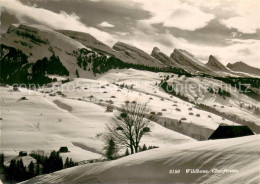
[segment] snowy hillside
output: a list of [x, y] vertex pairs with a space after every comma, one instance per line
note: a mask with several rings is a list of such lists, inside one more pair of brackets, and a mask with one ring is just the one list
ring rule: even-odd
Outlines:
[[59, 30], [57, 31], [79, 42], [85, 46], [94, 50], [98, 52], [99, 52], [110, 55], [114, 55], [115, 51], [108, 46], [101, 42], [91, 35], [87, 33], [73, 31], [67, 30]]
[[[128, 156], [118, 160], [94, 164], [89, 164], [59, 171], [51, 174], [37, 177], [22, 183], [173, 183], [210, 183], [227, 184], [231, 183], [248, 184], [260, 182], [259, 168], [260, 160], [259, 156], [260, 152], [259, 143], [260, 139], [259, 135], [226, 140], [206, 141], [192, 143], [186, 143], [178, 146], [174, 146], [167, 149], [161, 148], [140, 153], [136, 155]], [[176, 171], [176, 174], [172, 173]]]
[[[199, 140], [206, 140], [220, 124], [232, 125], [236, 125], [237, 123], [198, 108], [192, 103], [187, 102], [166, 93], [157, 85], [160, 81], [168, 73], [156, 73], [130, 69], [126, 70], [112, 70], [96, 79], [75, 79], [62, 85], [58, 82], [54, 83], [52, 87], [47, 87], [34, 91], [20, 88], [20, 92], [13, 91], [11, 87], [1, 87], [2, 136], [2, 140], [1, 148], [12, 155], [14, 154], [15, 150], [26, 150], [29, 152], [35, 149], [41, 149], [48, 152], [61, 146], [68, 146], [71, 152], [67, 155], [78, 161], [88, 159], [101, 157], [104, 153], [103, 144], [98, 135], [104, 131], [105, 124], [109, 119], [113, 113], [106, 112], [106, 106], [111, 105], [118, 108], [126, 101], [136, 101], [147, 102], [156, 115], [156, 122], [150, 135], [144, 137], [143, 143], [163, 147], [188, 141], [194, 141], [192, 138]], [[259, 115], [254, 114], [253, 110], [249, 110], [245, 107], [260, 103], [244, 95], [234, 92], [230, 98], [225, 99], [218, 95], [213, 95], [207, 91], [206, 85], [211, 84], [222, 86], [218, 81], [212, 79], [176, 77], [169, 79], [180, 84], [193, 83], [200, 85], [201, 91], [190, 92], [186, 94], [192, 101], [203, 103], [228, 114], [234, 114], [243, 119], [254, 122], [257, 131], [259, 124]], [[19, 100], [24, 96], [28, 100]], [[244, 104], [243, 108], [240, 107], [240, 103]], [[18, 139], [11, 139], [15, 135]]]
[[[50, 59], [52, 56], [57, 58], [58, 62], [61, 62], [61, 67], [65, 67], [70, 78], [74, 78], [79, 76], [86, 78], [93, 78], [94, 76], [93, 62], [103, 61], [108, 59], [108, 57], [99, 55], [97, 52], [93, 51], [85, 46], [79, 42], [65, 35], [53, 30], [40, 25], [26, 25], [23, 24], [19, 25], [14, 25], [10, 26], [7, 32], [1, 38], [1, 44], [5, 47], [7, 46], [14, 49], [19, 50], [28, 57], [28, 64], [34, 64], [45, 58]], [[34, 66], [30, 66], [28, 72], [30, 74], [33, 67]], [[58, 73], [48, 73], [51, 74], [60, 74]], [[7, 53], [11, 51], [5, 51]], [[41, 67], [42, 71], [44, 69]]]
[[30, 62], [34, 62], [45, 57], [50, 57], [54, 53], [61, 58], [61, 60], [66, 67], [73, 65], [73, 62], [70, 62], [70, 60], [76, 59], [65, 53], [71, 53], [75, 50], [82, 48], [86, 48], [82, 44], [64, 35], [43, 26], [39, 25], [27, 25], [23, 24], [21, 25], [14, 25], [10, 26], [7, 32], [1, 38], [1, 42], [2, 44], [16, 48], [20, 50], [27, 55]]
[[126, 44], [121, 42], [116, 43], [113, 47], [113, 49], [101, 42], [92, 36], [86, 33], [71, 31], [63, 30], [59, 30], [59, 32], [70, 37], [71, 38], [81, 43], [85, 46], [103, 54], [113, 56], [117, 58], [126, 63], [131, 63], [145, 65], [150, 66], [154, 66], [159, 67], [168, 66], [167, 64], [165, 65], [161, 63], [160, 62], [143, 51], [135, 47]]
[[[88, 94], [84, 88], [88, 85], [98, 84], [94, 81], [85, 79], [80, 79], [66, 84], [73, 86], [73, 83], [78, 85], [84, 91], [71, 93], [65, 90], [64, 93], [67, 97], [61, 97], [58, 93], [54, 96], [46, 92], [45, 94], [20, 88], [19, 91], [13, 91], [11, 87], [1, 87], [1, 119], [2, 139], [1, 146], [1, 150], [6, 156], [11, 158], [16, 153], [20, 151], [25, 151], [29, 152], [40, 149], [48, 153], [52, 150], [56, 150], [63, 146], [67, 146], [70, 152], [63, 155], [66, 159], [67, 155], [77, 161], [99, 158], [104, 155], [104, 144], [101, 139], [100, 135], [104, 132], [105, 125], [113, 114], [106, 112], [106, 105], [97, 104], [95, 99], [88, 101]], [[163, 147], [174, 144], [178, 144], [189, 141], [196, 141], [191, 138], [169, 130], [159, 125], [154, 123], [152, 133], [143, 139], [143, 143]], [[109, 97], [103, 97], [104, 101], [116, 92], [111, 91]], [[94, 92], [95, 97], [102, 92]], [[46, 88], [47, 92], [52, 88]], [[83, 95], [87, 95], [83, 101]], [[21, 100], [23, 96], [27, 99]], [[124, 97], [121, 102], [123, 104]], [[16, 139], [12, 139], [15, 135]], [[112, 85], [111, 89], [115, 86]]]

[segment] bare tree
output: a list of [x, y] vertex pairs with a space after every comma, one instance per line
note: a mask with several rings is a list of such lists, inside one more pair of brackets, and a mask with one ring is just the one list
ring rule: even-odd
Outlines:
[[131, 154], [138, 152], [139, 145], [140, 141], [143, 136], [144, 135], [150, 132], [151, 124], [151, 120], [154, 120], [154, 115], [150, 114], [150, 108], [146, 105], [148, 104], [136, 103], [124, 103], [126, 104], [122, 105], [121, 109], [115, 112], [114, 115], [109, 123], [107, 123], [107, 131], [104, 135], [104, 138], [106, 142], [112, 139], [119, 148], [128, 147], [130, 148]]

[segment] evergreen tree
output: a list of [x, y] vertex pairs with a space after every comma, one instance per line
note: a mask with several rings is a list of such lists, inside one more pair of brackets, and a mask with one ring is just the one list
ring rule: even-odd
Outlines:
[[142, 150], [145, 151], [147, 150], [147, 148], [145, 144], [144, 143]]
[[70, 158], [69, 163], [69, 167], [73, 167], [75, 164], [72, 160], [72, 158]]
[[4, 166], [4, 154], [0, 154], [0, 166]]
[[16, 172], [15, 179], [18, 181], [22, 181], [26, 179], [26, 168], [23, 163], [23, 160], [21, 159], [17, 161], [16, 166]]
[[6, 178], [7, 180], [12, 182], [13, 181], [15, 180], [15, 176], [17, 171], [16, 170], [16, 162], [13, 158], [10, 162], [10, 164], [8, 168], [7, 166], [6, 173]]
[[49, 158], [48, 157], [44, 163], [43, 168], [43, 172], [47, 174], [48, 173], [49, 173], [63, 169], [63, 163], [62, 159], [59, 154], [59, 152], [53, 151], [52, 151]]
[[67, 157], [64, 164], [64, 168], [68, 168], [69, 166], [69, 158]]
[[40, 171], [40, 164], [37, 160], [36, 169], [36, 175], [40, 175], [41, 174]]
[[117, 151], [116, 145], [114, 141], [112, 140], [114, 139], [110, 139], [108, 145], [108, 146], [106, 154], [108, 159], [112, 160]]
[[128, 156], [129, 155], [129, 151], [127, 147], [125, 154], [125, 156]]
[[79, 74], [77, 68], [76, 70], [76, 74], [77, 78], [79, 78]]
[[33, 162], [31, 161], [28, 167], [29, 171], [29, 176], [31, 177], [35, 176], [35, 167]]

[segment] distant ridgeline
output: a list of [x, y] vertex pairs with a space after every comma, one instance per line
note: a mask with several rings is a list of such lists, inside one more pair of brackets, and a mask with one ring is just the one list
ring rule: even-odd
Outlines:
[[[45, 75], [49, 74], [53, 74], [63, 76], [68, 76], [73, 71], [68, 71], [64, 66], [60, 60], [58, 56], [56, 56], [54, 52], [50, 58], [45, 57], [39, 60], [34, 63], [28, 63], [28, 57], [23, 52], [15, 48], [11, 47], [1, 44], [1, 49], [0, 50], [1, 54], [0, 69], [0, 82], [7, 84], [34, 84], [41, 85], [52, 82], [54, 80]], [[252, 88], [256, 88], [260, 89], [260, 79], [254, 78], [216, 77], [205, 74], [191, 74], [185, 70], [180, 68], [174, 67], [154, 67], [142, 65], [140, 64], [126, 63], [112, 56], [107, 56], [101, 53], [98, 53], [94, 51], [83, 48], [82, 49], [76, 50], [69, 54], [77, 58], [77, 65], [81, 68], [87, 72], [91, 72], [95, 75], [104, 73], [112, 69], [126, 69], [130, 68], [154, 72], [164, 72], [178, 74], [179, 76], [184, 75], [187, 77], [200, 76], [213, 78], [222, 81], [240, 89], [241, 92], [246, 94], [252, 97], [259, 99], [259, 95]], [[78, 70], [76, 70], [76, 76], [79, 77]], [[33, 37], [32, 37], [33, 40], [40, 41]], [[250, 88], [246, 87], [250, 84]]]
[[84, 49], [80, 49], [79, 52], [76, 51], [73, 53], [77, 55], [77, 62], [78, 66], [84, 69], [89, 71], [89, 69], [87, 69], [88, 65], [88, 64], [92, 64], [93, 68], [92, 68], [94, 76], [95, 75], [104, 73], [112, 69], [124, 69], [131, 68], [139, 70], [144, 70], [154, 72], [167, 72], [188, 76], [186, 77], [191, 77], [192, 75], [186, 71], [182, 69], [173, 67], [166, 67], [164, 68], [147, 66], [143, 65], [130, 63], [126, 63], [112, 56], [110, 57], [105, 56], [102, 54], [98, 54], [95, 52], [90, 50]]
[[[1, 49], [0, 50], [1, 54], [0, 69], [0, 82], [7, 84], [24, 84], [28, 85], [30, 84], [43, 85], [52, 82], [53, 80], [45, 75], [49, 74], [53, 74], [63, 76], [69, 76], [69, 72], [63, 65], [60, 60], [58, 56], [55, 56], [55, 52], [50, 58], [43, 57], [45, 58], [38, 60], [34, 63], [28, 63], [28, 56], [18, 49], [1, 44]], [[141, 70], [145, 70], [155, 72], [169, 72], [187, 76], [192, 76], [191, 74], [182, 69], [169, 67], [167, 68], [151, 67], [137, 64], [125, 63], [118, 59], [114, 57], [109, 57], [95, 52], [91, 50], [83, 49], [77, 50], [79, 51], [74, 51], [72, 55], [77, 56], [77, 65], [81, 68], [86, 71], [92, 71], [94, 75], [104, 73], [112, 69], [122, 69], [131, 68]]]

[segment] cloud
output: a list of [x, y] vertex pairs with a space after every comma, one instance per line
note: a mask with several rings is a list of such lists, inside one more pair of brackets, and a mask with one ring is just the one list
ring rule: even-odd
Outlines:
[[228, 9], [228, 10], [233, 12], [237, 15], [226, 19], [221, 19], [221, 23], [229, 28], [234, 28], [243, 33], [252, 34], [257, 32], [257, 29], [260, 29], [260, 20], [259, 15], [260, 5], [259, 0], [253, 0], [247, 1], [237, 0], [235, 1], [233, 0]]
[[99, 24], [98, 25], [98, 26], [103, 27], [110, 28], [115, 26], [105, 21]]
[[147, 23], [152, 24], [157, 24], [161, 23], [164, 27], [173, 27], [178, 28], [184, 30], [192, 31], [205, 27], [215, 16], [212, 14], [206, 13], [202, 11], [198, 8], [190, 5], [187, 3], [181, 3], [180, 1], [166, 0], [163, 1], [153, 0], [144, 1], [140, 0], [133, 0], [142, 4], [143, 9], [150, 12], [151, 14], [151, 18], [145, 20]]
[[56, 13], [42, 8], [38, 8], [33, 6], [27, 6], [16, 0], [1, 0], [1, 11], [5, 10], [6, 11], [12, 15], [13, 15], [18, 19], [20, 23], [24, 23], [31, 22], [27, 20], [33, 20], [33, 21], [51, 28], [56, 29], [61, 29], [72, 30], [89, 33], [94, 36], [101, 41], [111, 46], [115, 43], [115, 40], [112, 35], [95, 28], [87, 26], [80, 21], [80, 17], [75, 14], [76, 13], [70, 14], [65, 13], [67, 12], [61, 11], [60, 13]]

